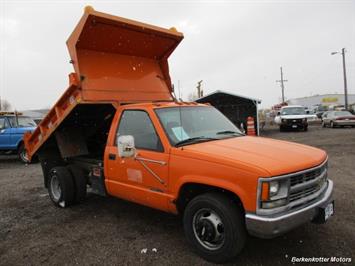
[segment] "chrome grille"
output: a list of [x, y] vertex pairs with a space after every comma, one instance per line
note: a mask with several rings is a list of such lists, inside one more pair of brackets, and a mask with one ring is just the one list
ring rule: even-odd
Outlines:
[[291, 177], [291, 187], [301, 183], [304, 183], [312, 180], [318, 177], [326, 168], [326, 164], [324, 164], [324, 165], [318, 168], [301, 174], [297, 174]]
[[312, 170], [302, 172], [302, 173], [291, 176], [290, 184], [290, 188], [289, 201], [293, 206], [297, 206], [308, 202], [314, 199], [319, 196], [326, 187], [327, 175], [327, 163], [324, 164], [316, 168], [310, 169]]
[[293, 124], [301, 124], [303, 119], [286, 119], [286, 123], [290, 125]]
[[290, 202], [306, 197], [313, 194], [319, 190], [321, 189], [324, 184], [325, 180], [323, 179], [322, 178], [321, 182], [317, 183], [317, 184], [303, 189], [292, 193], [290, 195], [290, 199], [289, 197]]

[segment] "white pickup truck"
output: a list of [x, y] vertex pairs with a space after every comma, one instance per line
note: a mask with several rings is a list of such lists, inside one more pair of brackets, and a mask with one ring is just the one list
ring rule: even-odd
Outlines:
[[281, 108], [274, 120], [276, 124], [280, 126], [280, 131], [283, 131], [287, 129], [300, 129], [306, 131], [308, 130], [308, 119], [309, 113], [304, 106], [298, 105], [288, 105], [290, 106], [285, 106]]

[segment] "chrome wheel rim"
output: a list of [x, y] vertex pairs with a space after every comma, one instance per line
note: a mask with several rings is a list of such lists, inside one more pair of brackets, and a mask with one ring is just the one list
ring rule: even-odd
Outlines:
[[59, 201], [61, 194], [61, 189], [58, 177], [55, 175], [53, 175], [51, 179], [51, 185], [50, 183], [51, 188], [51, 192], [54, 200], [57, 201]]
[[194, 236], [203, 247], [209, 250], [216, 250], [222, 247], [224, 243], [225, 239], [224, 229], [224, 225], [219, 215], [214, 211], [208, 208], [198, 210], [193, 217], [193, 228]]
[[20, 153], [21, 160], [25, 162], [28, 162], [27, 155], [27, 153], [25, 149], [23, 149]]

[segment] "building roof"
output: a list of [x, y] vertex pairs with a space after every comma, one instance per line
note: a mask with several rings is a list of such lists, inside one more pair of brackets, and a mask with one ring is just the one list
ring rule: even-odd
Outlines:
[[224, 91], [220, 90], [216, 90], [216, 91], [206, 95], [196, 100], [197, 101], [199, 101], [210, 96], [221, 93], [222, 94], [226, 94], [230, 95], [234, 97], [242, 98], [250, 100], [254, 102], [257, 102], [259, 105], [261, 102], [261, 100], [259, 99], [248, 97], [237, 94]]
[[[340, 93], [330, 93], [326, 94], [319, 94], [307, 96], [294, 98], [288, 99], [287, 101], [293, 100], [304, 99], [308, 99], [322, 97], [332, 97], [332, 96], [336, 97], [336, 96], [340, 97], [344, 97], [344, 94]], [[355, 95], [355, 94], [349, 94], [348, 92], [348, 98], [349, 96], [354, 97]]]

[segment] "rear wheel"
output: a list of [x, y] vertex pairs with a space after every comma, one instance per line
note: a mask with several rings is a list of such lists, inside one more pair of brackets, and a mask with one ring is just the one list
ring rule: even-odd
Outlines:
[[190, 201], [185, 210], [183, 219], [186, 238], [190, 244], [201, 257], [211, 262], [218, 263], [222, 263], [227, 262], [235, 258], [240, 252], [245, 245], [246, 237], [246, 231], [242, 212], [235, 202], [231, 200], [223, 194], [215, 193], [207, 193], [196, 197]]
[[69, 170], [65, 167], [54, 167], [50, 172], [48, 182], [48, 189], [49, 195], [54, 205], [64, 208], [71, 205], [74, 200], [74, 184], [73, 179]]

